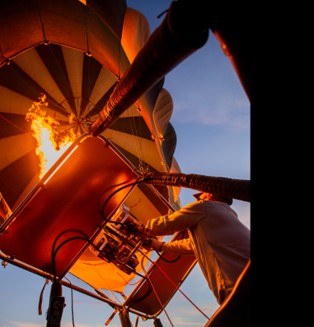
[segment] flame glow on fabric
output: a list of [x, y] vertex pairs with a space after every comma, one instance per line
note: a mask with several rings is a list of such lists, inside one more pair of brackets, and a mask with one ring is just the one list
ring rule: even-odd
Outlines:
[[[134, 223], [141, 224], [136, 218], [132, 219], [126, 205], [137, 207], [138, 212], [159, 212], [167, 209], [166, 204], [162, 205], [160, 201], [142, 201], [135, 203], [132, 193], [137, 176], [130, 165], [109, 145], [101, 139], [92, 137], [83, 137], [74, 143], [48, 172], [28, 196], [6, 221], [5, 231], [0, 237], [0, 247], [3, 252], [39, 269], [57, 276], [62, 277], [69, 271], [96, 289], [100, 288], [122, 292], [126, 284], [136, 276], [133, 272], [134, 267], [139, 273], [147, 262], [138, 250], [140, 248], [148, 254], [146, 249], [142, 247], [144, 239], [136, 230]], [[147, 191], [142, 197], [153, 197], [153, 191]], [[120, 207], [123, 202], [124, 210]], [[99, 240], [104, 240], [102, 245]]]

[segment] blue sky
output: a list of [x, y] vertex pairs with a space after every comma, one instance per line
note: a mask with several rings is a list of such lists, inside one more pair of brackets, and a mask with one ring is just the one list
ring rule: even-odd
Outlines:
[[[174, 109], [171, 121], [177, 133], [177, 144], [175, 155], [183, 173], [189, 173], [243, 179], [250, 179], [250, 103], [229, 60], [223, 53], [212, 32], [206, 44], [167, 74], [164, 86], [173, 97]], [[46, 288], [42, 306], [43, 314], [39, 316], [37, 310], [40, 292], [44, 284], [45, 279], [9, 264], [5, 269], [1, 265], [0, 270], [1, 291], [0, 296], [0, 327], [37, 327], [46, 326], [45, 314], [48, 304], [50, 285]], [[76, 327], [102, 327], [112, 312], [112, 307], [74, 291], [74, 319]], [[168, 316], [174, 326], [203, 326], [207, 320], [179, 291], [166, 308], [167, 314], [161, 314], [160, 318], [164, 327], [171, 326]], [[181, 287], [181, 291], [209, 316], [213, 314], [218, 306], [210, 291], [202, 274], [196, 265]], [[170, 6], [171, 1], [161, 0], [127, 0], [128, 5], [142, 11], [149, 21], [152, 31], [160, 24], [163, 18], [157, 19], [157, 15]], [[243, 223], [250, 227], [250, 203], [235, 200], [233, 206]], [[66, 306], [63, 314], [62, 327], [72, 327], [71, 308], [71, 291], [64, 287], [63, 292], [66, 299]], [[193, 200], [193, 190], [182, 189], [181, 200], [183, 205]], [[117, 314], [108, 326], [114, 327], [120, 326], [120, 321]], [[140, 320], [139, 326], [153, 326], [152, 320], [145, 321]], [[133, 324], [136, 319], [131, 316]]]

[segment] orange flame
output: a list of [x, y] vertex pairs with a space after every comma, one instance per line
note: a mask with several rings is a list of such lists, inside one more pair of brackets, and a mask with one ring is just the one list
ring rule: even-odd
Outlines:
[[[45, 95], [43, 95], [39, 98], [39, 102], [34, 102], [26, 115], [26, 120], [31, 122], [31, 126], [32, 134], [36, 141], [36, 155], [38, 156], [40, 164], [40, 169], [39, 178], [41, 178], [65, 151], [75, 139], [76, 136], [72, 128], [62, 130], [58, 121], [52, 117], [48, 115], [46, 111], [41, 106], [48, 106]], [[72, 118], [70, 115], [69, 122]]]

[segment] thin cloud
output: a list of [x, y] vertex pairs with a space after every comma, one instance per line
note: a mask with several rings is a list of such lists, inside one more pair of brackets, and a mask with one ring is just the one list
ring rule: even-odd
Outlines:
[[43, 324], [27, 323], [21, 322], [11, 321], [7, 324], [2, 326], [3, 327], [43, 327]]
[[[11, 321], [7, 324], [2, 326], [3, 327], [42, 327], [46, 326], [46, 321], [43, 323], [28, 323], [15, 321]], [[102, 323], [96, 326], [95, 324], [87, 324], [75, 323], [75, 327], [103, 327]], [[72, 322], [62, 322], [62, 327], [73, 327], [73, 326]], [[113, 327], [118, 327], [118, 325], [114, 326], [110, 326]]]
[[[187, 101], [183, 104], [178, 102], [173, 113], [171, 120], [174, 123], [186, 124], [195, 123], [206, 126], [213, 126], [243, 130], [248, 129], [250, 125], [250, 111], [244, 99], [238, 98], [231, 99], [222, 97], [215, 96], [215, 101], [207, 104], [206, 100], [192, 103]], [[201, 98], [197, 95], [192, 97], [197, 99]]]

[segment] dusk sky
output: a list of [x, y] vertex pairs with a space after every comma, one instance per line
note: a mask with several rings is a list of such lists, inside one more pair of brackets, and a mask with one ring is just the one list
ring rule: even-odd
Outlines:
[[[198, 174], [250, 180], [250, 103], [237, 75], [228, 59], [224, 54], [214, 35], [210, 32], [207, 43], [166, 75], [164, 87], [170, 94], [173, 100], [173, 114], [170, 120], [177, 134], [177, 145], [174, 155], [183, 173]], [[50, 289], [50, 284], [46, 287], [42, 305], [43, 315], [38, 315], [38, 304], [40, 293], [45, 282], [43, 278], [9, 264], [6, 268], [0, 267], [0, 281], [1, 285], [0, 300], [0, 327], [46, 327], [45, 313], [47, 309]], [[159, 317], [164, 327], [172, 326], [203, 326], [208, 319], [185, 298], [187, 297], [209, 317], [214, 313], [218, 306], [197, 264], [182, 285], [181, 290], [184, 294], [177, 292], [163, 313]], [[73, 310], [75, 327], [102, 327], [113, 312], [111, 306], [74, 291], [73, 296]], [[159, 26], [164, 17], [157, 19], [158, 15], [170, 6], [171, 1], [161, 0], [127, 0], [128, 5], [142, 12], [150, 22], [151, 32]], [[232, 206], [238, 214], [241, 221], [250, 228], [250, 203], [235, 199]], [[63, 313], [62, 327], [72, 327], [71, 292], [67, 287], [63, 289], [66, 305]], [[195, 191], [182, 188], [181, 197], [182, 206], [194, 200], [192, 196]], [[108, 327], [120, 327], [120, 320], [117, 313]], [[153, 320], [144, 321], [140, 320], [138, 326], [153, 326]], [[135, 316], [131, 316], [132, 323], [135, 323]]]

